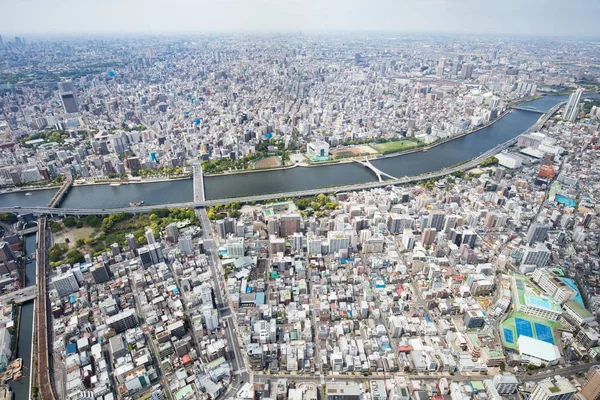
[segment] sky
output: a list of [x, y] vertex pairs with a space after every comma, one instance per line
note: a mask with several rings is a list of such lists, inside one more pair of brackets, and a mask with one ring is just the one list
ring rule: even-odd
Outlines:
[[5, 36], [91, 34], [182, 33], [270, 31], [282, 32], [339, 31], [382, 31], [428, 33], [438, 33], [600, 37], [600, 25], [597, 21], [600, 11], [600, 1], [595, 0], [360, 0], [103, 0], [0, 0], [0, 35]]

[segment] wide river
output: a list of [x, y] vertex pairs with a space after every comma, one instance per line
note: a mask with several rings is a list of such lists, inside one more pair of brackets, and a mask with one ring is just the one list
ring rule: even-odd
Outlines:
[[[376, 177], [370, 170], [357, 164], [345, 163], [318, 167], [298, 167], [290, 169], [205, 177], [206, 199], [214, 199], [259, 194], [285, 192], [348, 184], [352, 184], [375, 181]], [[541, 114], [532, 112], [516, 110], [491, 125], [472, 134], [445, 143], [431, 149], [427, 152], [419, 152], [371, 161], [377, 168], [395, 177], [410, 176], [442, 169], [474, 157], [524, 132], [540, 118]], [[70, 208], [108, 208], [127, 207], [130, 202], [143, 200], [146, 205], [188, 202], [193, 200], [193, 191], [191, 179], [164, 182], [129, 184], [119, 186], [93, 185], [73, 187], [60, 206]], [[0, 195], [0, 206], [46, 206], [56, 189], [32, 191], [28, 197], [24, 191]], [[567, 96], [547, 96], [524, 104], [546, 111], [559, 102], [567, 100]]]

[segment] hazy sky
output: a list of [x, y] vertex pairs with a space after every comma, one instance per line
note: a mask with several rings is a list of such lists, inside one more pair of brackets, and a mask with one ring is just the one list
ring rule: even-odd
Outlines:
[[338, 30], [461, 33], [514, 34], [565, 36], [600, 36], [600, 0], [350, 0], [98, 0], [0, 0], [0, 35], [55, 34], [175, 33], [186, 32], [258, 31], [291, 31]]

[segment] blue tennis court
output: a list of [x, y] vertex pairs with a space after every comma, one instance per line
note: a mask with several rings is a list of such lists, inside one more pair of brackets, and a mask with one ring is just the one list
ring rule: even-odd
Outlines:
[[510, 344], [514, 344], [514, 336], [512, 330], [507, 328], [505, 328], [503, 329], [505, 342]]
[[551, 328], [549, 326], [542, 324], [538, 323], [534, 323], [537, 339], [551, 344], [555, 344], [553, 337]]
[[517, 338], [521, 336], [522, 335], [533, 338], [533, 332], [531, 324], [531, 322], [520, 318], [515, 318], [515, 322], [516, 328]]

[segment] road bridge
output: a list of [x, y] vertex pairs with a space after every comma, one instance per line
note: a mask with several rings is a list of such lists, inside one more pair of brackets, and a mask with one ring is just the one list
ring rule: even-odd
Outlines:
[[519, 106], [515, 106], [511, 107], [512, 109], [526, 111], [538, 113], [543, 114], [547, 113], [532, 106], [522, 105], [517, 105]]
[[33, 285], [0, 296], [0, 304], [6, 304], [12, 302], [18, 304], [24, 303], [28, 301], [34, 300], [37, 296], [37, 285]]
[[373, 171], [376, 175], [378, 179], [379, 183], [384, 181], [383, 177], [386, 177], [392, 180], [396, 179], [395, 177], [380, 170], [373, 165], [368, 158], [366, 156], [364, 161], [356, 160], [353, 161], [368, 168]]
[[194, 202], [198, 203], [199, 202], [205, 201], [205, 191], [203, 173], [202, 166], [200, 162], [196, 162], [192, 164], [193, 172], [193, 190]]
[[71, 174], [67, 173], [66, 176], [66, 180], [50, 201], [48, 205], [50, 207], [54, 207], [58, 206], [64, 197], [68, 192], [73, 182], [73, 179]]

